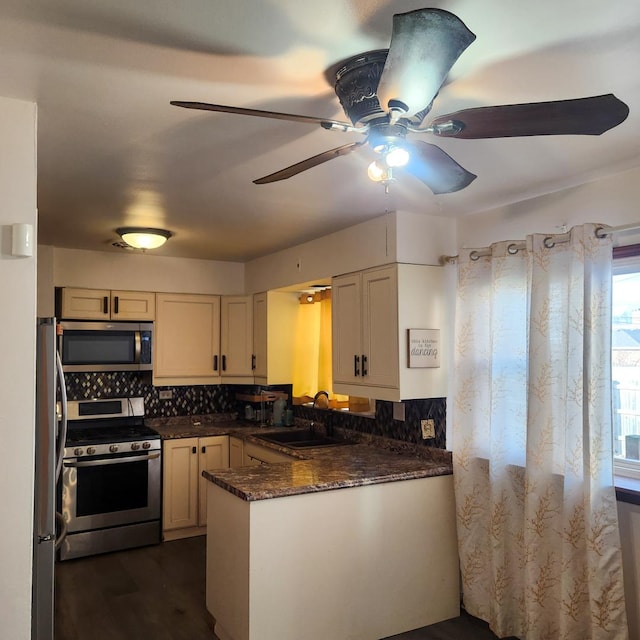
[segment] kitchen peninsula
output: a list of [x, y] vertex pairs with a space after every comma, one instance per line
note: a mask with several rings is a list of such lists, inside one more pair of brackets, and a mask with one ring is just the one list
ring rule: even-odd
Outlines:
[[433, 459], [359, 443], [298, 451], [265, 442], [258, 437], [267, 431], [221, 424], [216, 428], [245, 441], [291, 455], [290, 461], [230, 469], [207, 470], [202, 473], [207, 482], [207, 607], [216, 621], [215, 632], [221, 640], [325, 640], [329, 638], [375, 640], [459, 615], [459, 584], [451, 465], [448, 452], [435, 450]]

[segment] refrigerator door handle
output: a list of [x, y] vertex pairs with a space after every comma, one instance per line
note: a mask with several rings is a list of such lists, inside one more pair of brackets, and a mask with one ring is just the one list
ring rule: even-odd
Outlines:
[[65, 520], [61, 513], [56, 512], [55, 517], [57, 534], [57, 538], [55, 540], [55, 549], [57, 550], [61, 545], [67, 535], [67, 525]]
[[66, 387], [62, 363], [59, 352], [56, 349], [56, 367], [58, 375], [58, 379], [60, 390], [60, 400], [62, 417], [60, 421], [60, 428], [58, 436], [58, 445], [56, 453], [56, 481], [59, 479], [62, 467], [63, 457], [67, 434], [67, 400]]

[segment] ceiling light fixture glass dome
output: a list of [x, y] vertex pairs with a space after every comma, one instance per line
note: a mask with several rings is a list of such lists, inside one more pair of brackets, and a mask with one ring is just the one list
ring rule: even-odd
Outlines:
[[141, 227], [123, 227], [115, 230], [125, 243], [135, 248], [144, 250], [160, 248], [173, 234], [169, 231], [160, 229]]

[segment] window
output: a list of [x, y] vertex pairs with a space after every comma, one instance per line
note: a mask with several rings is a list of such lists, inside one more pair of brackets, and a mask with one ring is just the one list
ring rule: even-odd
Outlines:
[[612, 325], [612, 395], [613, 407], [614, 465], [616, 474], [640, 478], [640, 244], [614, 250]]

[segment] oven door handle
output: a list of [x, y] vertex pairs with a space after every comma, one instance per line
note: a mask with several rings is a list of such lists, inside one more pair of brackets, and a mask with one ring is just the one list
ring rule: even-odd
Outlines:
[[160, 453], [143, 456], [134, 456], [122, 458], [113, 458], [85, 461], [64, 461], [64, 467], [89, 467], [109, 465], [131, 462], [135, 462], [153, 460], [160, 457]]

